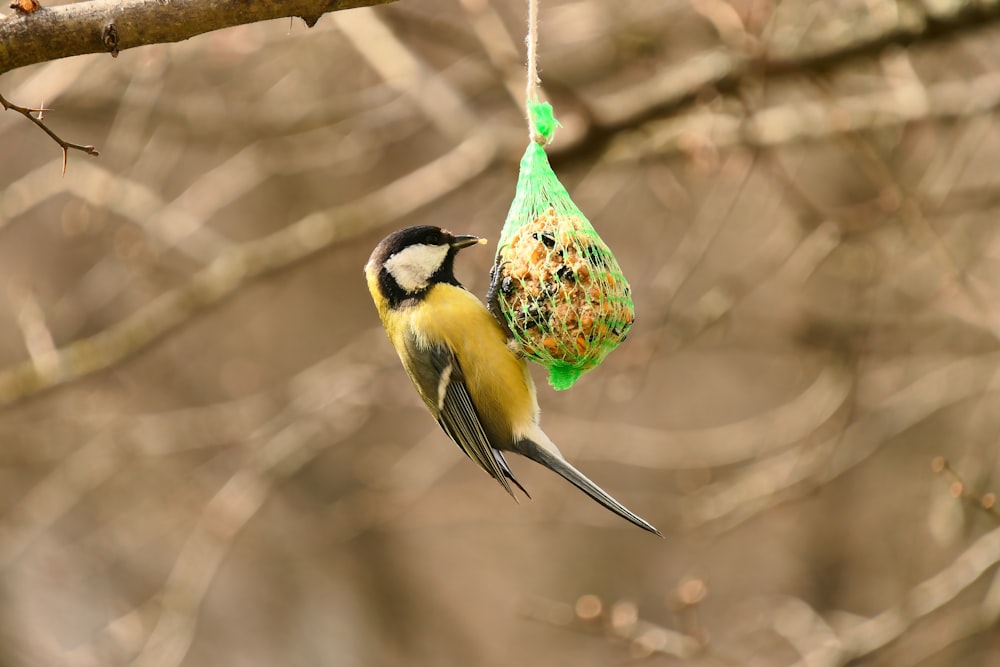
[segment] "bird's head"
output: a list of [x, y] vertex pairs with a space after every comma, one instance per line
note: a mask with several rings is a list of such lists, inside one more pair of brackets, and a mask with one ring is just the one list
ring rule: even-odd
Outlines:
[[456, 235], [435, 226], [416, 226], [400, 230], [389, 235], [376, 246], [365, 268], [366, 273], [371, 277], [376, 277], [381, 292], [391, 303], [418, 297], [436, 283], [459, 285], [453, 274], [454, 258], [459, 249], [486, 242], [486, 239], [468, 235]]

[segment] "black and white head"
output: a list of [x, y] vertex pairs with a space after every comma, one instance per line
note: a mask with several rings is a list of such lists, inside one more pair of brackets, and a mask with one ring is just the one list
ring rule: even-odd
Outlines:
[[378, 284], [382, 294], [393, 306], [407, 299], [420, 298], [433, 284], [442, 283], [460, 285], [454, 275], [454, 259], [458, 250], [480, 243], [485, 243], [485, 239], [468, 235], [454, 235], [435, 226], [414, 226], [397, 231], [382, 240], [375, 248], [365, 268], [367, 273], [377, 273]]

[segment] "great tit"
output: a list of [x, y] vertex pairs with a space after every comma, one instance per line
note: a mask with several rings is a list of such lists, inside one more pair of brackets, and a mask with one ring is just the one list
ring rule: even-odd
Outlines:
[[482, 303], [459, 283], [454, 274], [454, 259], [459, 250], [487, 241], [475, 236], [453, 234], [432, 225], [405, 228], [386, 237], [375, 247], [365, 268], [368, 286], [384, 327], [420, 397], [443, 429], [465, 454], [501, 484], [513, 496], [511, 482], [528, 495], [507, 464], [503, 452], [516, 452], [554, 471], [608, 509], [647, 531], [661, 535], [654, 526], [629, 510], [568, 463], [539, 426], [539, 411], [534, 384], [524, 359], [509, 347], [506, 332]]

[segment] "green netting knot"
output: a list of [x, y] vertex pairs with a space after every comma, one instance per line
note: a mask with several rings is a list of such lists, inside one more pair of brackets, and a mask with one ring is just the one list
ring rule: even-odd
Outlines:
[[574, 365], [562, 362], [555, 361], [548, 368], [550, 385], [559, 390], [563, 390], [571, 387], [582, 374], [587, 371]]
[[531, 124], [535, 131], [544, 141], [537, 143], [548, 143], [552, 139], [555, 129], [560, 126], [559, 122], [555, 119], [553, 109], [550, 103], [546, 102], [528, 102], [527, 106], [530, 118]]
[[[551, 168], [543, 145], [531, 140], [522, 158], [515, 196], [500, 234], [488, 299], [491, 311], [505, 326], [526, 357], [548, 368], [550, 385], [560, 390], [569, 388], [582, 374], [597, 366], [626, 336], [635, 318], [629, 286], [613, 254], [569, 196]], [[548, 103], [533, 103], [528, 105], [539, 136], [549, 138], [558, 124]]]

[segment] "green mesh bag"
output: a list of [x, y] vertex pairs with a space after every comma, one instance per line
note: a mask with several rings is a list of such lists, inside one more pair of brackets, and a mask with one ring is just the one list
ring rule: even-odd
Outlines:
[[[515, 195], [501, 232], [487, 300], [493, 313], [504, 325], [525, 356], [549, 369], [549, 382], [557, 391], [569, 388], [584, 373], [598, 365], [625, 338], [634, 320], [634, 310], [629, 286], [613, 254], [575, 204], [551, 168], [542, 143], [531, 141], [521, 160]], [[548, 103], [529, 103], [533, 126], [542, 141], [547, 144], [558, 124]]]

